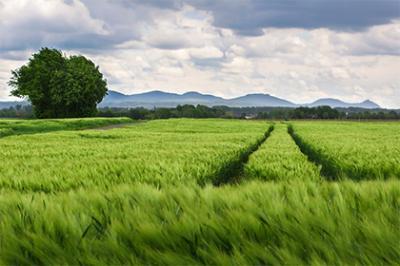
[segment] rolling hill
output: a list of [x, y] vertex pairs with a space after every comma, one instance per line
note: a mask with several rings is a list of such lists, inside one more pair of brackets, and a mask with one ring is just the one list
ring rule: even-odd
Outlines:
[[366, 100], [362, 102], [358, 103], [349, 103], [341, 101], [341, 100], [329, 98], [323, 98], [325, 99], [320, 99], [312, 103], [307, 105], [308, 106], [312, 107], [321, 106], [329, 106], [333, 108], [337, 108], [338, 107], [342, 108], [355, 107], [361, 108], [370, 109], [380, 108], [380, 106], [373, 102], [369, 100]]
[[24, 106], [29, 104], [28, 102], [24, 101], [0, 101], [0, 109], [4, 109], [17, 106], [18, 105]]
[[[160, 107], [176, 107], [177, 105], [190, 104], [196, 105], [199, 104], [210, 106], [214, 106], [223, 105], [233, 107], [297, 107], [301, 105], [267, 94], [258, 93], [254, 94], [249, 94], [239, 97], [230, 99], [226, 99], [212, 95], [206, 94], [202, 94], [198, 92], [187, 92], [183, 94], [172, 93], [160, 91], [153, 91], [137, 94], [127, 95], [114, 91], [109, 91], [109, 93], [100, 104], [100, 107], [143, 107], [147, 108]], [[381, 108], [377, 104], [369, 100], [364, 101], [360, 103], [347, 103], [337, 99], [326, 98], [324, 99], [320, 99], [312, 103], [303, 105], [312, 107], [325, 105], [333, 107], [355, 107], [372, 109], [375, 108]]]
[[[293, 108], [301, 106], [315, 107], [318, 106], [329, 106], [333, 108], [345, 108], [352, 107], [368, 109], [378, 109], [382, 107], [372, 101], [368, 100], [358, 103], [350, 103], [332, 98], [326, 98], [320, 99], [308, 104], [298, 104], [267, 94], [257, 93], [253, 94], [249, 94], [239, 97], [228, 99], [208, 94], [203, 94], [198, 92], [192, 91], [181, 94], [158, 91], [152, 91], [143, 93], [127, 95], [113, 90], [109, 90], [107, 95], [99, 105], [99, 107], [143, 107], [147, 108], [162, 107], [175, 107], [178, 105], [190, 104], [195, 105], [199, 104], [203, 105], [212, 106], [247, 107], [289, 107]], [[0, 109], [7, 108], [18, 105], [28, 105], [27, 101], [0, 101]]]

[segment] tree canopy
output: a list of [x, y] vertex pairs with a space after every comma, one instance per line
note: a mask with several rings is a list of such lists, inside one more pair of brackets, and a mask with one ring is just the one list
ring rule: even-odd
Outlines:
[[107, 83], [100, 72], [98, 67], [91, 61], [83, 56], [73, 56], [67, 57], [59, 50], [46, 48], [42, 48], [38, 53], [32, 55], [27, 64], [13, 71], [9, 85], [15, 89], [10, 92], [14, 96], [28, 98], [34, 109], [36, 117], [41, 118], [54, 118], [94, 116], [97, 111], [97, 105], [107, 93]]

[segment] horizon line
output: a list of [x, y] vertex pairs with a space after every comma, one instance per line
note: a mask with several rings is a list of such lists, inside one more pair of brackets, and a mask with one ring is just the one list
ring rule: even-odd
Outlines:
[[257, 92], [250, 93], [239, 95], [241, 96], [235, 96], [230, 98], [226, 98], [222, 96], [217, 96], [213, 94], [208, 93], [204, 93], [197, 91], [192, 90], [183, 92], [184, 93], [178, 92], [166, 91], [157, 89], [140, 92], [126, 94], [125, 92], [117, 91], [119, 90], [110, 89], [107, 91], [111, 91], [116, 92], [122, 94], [126, 96], [131, 96], [140, 94], [144, 94], [153, 92], [157, 92], [173, 94], [179, 95], [181, 96], [188, 93], [194, 92], [203, 95], [212, 96], [221, 98], [225, 100], [230, 100], [250, 95], [258, 95], [256, 94], [266, 95], [277, 98], [281, 100], [287, 101], [294, 104], [311, 104], [319, 100], [325, 100], [325, 99], [342, 101], [342, 102], [350, 104], [357, 104], [362, 103], [368, 101], [372, 102], [380, 106], [381, 109], [394, 109], [392, 108], [388, 108], [386, 107], [384, 108], [374, 100], [373, 100], [366, 98], [365, 99], [358, 102], [349, 102], [345, 100], [343, 100], [339, 98], [328, 97], [324, 97], [318, 98], [309, 102], [300, 103], [296, 103], [291, 100], [288, 100], [284, 98], [270, 94], [271, 93]]

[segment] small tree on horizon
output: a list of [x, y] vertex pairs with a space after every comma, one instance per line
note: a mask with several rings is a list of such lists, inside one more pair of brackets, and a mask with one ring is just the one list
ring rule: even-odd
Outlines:
[[107, 83], [100, 72], [98, 67], [91, 61], [83, 56], [72, 56], [68, 57], [62, 54], [61, 50], [46, 48], [42, 48], [39, 52], [32, 55], [27, 64], [13, 71], [9, 84], [14, 90], [10, 91], [12, 96], [27, 98], [31, 103], [37, 118], [56, 118], [83, 117], [94, 116], [97, 111], [97, 105], [103, 99], [107, 92]]

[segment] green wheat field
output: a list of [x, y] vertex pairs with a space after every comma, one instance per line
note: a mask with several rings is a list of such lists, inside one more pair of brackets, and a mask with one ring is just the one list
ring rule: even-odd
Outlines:
[[207, 119], [175, 119], [138, 122], [126, 118], [110, 119], [89, 119], [41, 120], [0, 120], [0, 264], [15, 265], [118, 265], [122, 264], [149, 265], [398, 265], [400, 261], [400, 122], [287, 121], [283, 122]]

